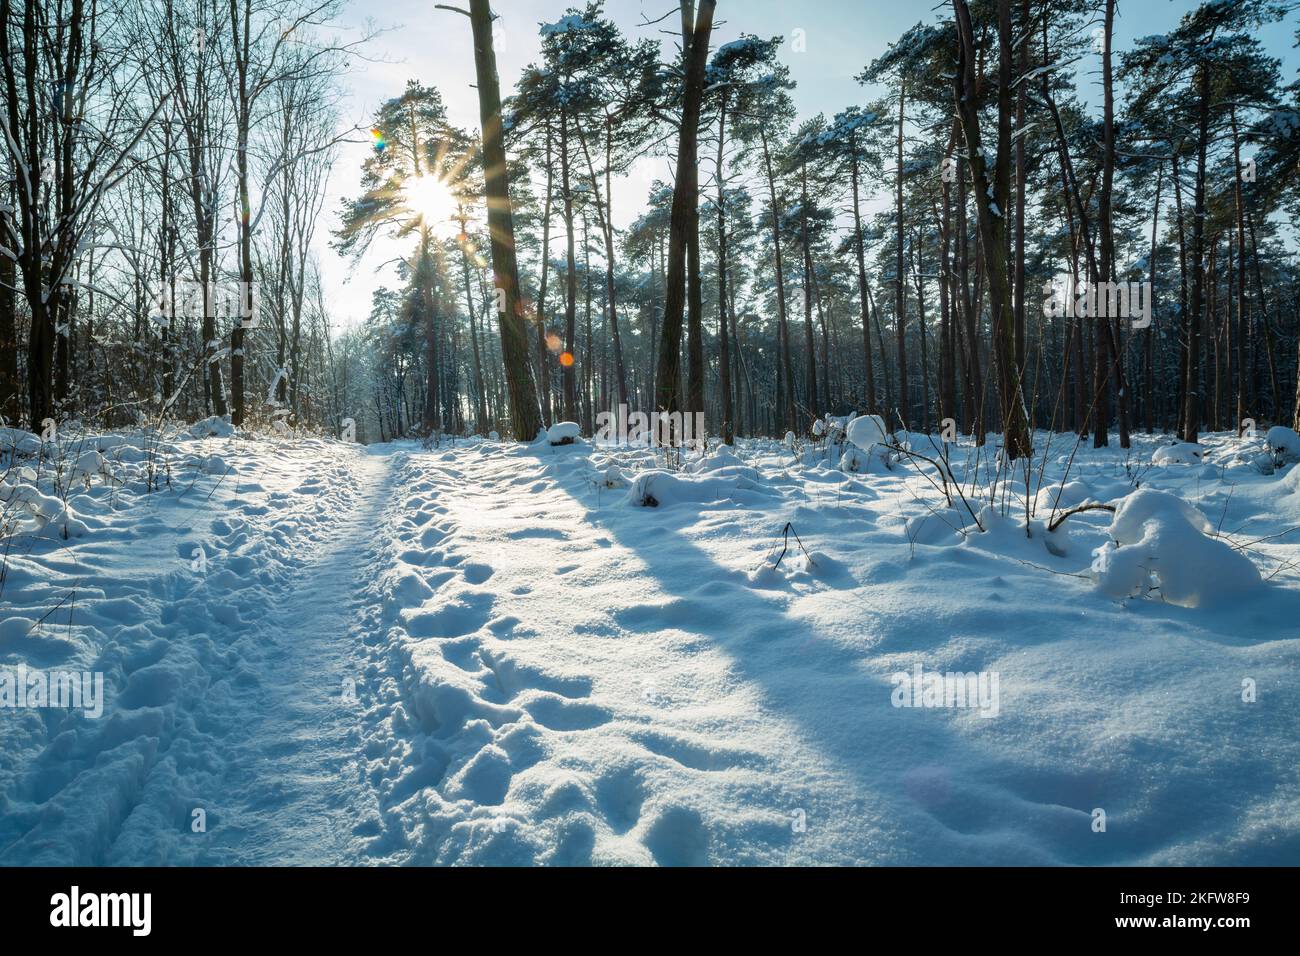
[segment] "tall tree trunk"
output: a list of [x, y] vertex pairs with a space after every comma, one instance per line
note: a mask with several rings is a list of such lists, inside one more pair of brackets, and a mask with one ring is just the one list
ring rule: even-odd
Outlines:
[[504, 143], [499, 84], [492, 34], [492, 16], [488, 0], [469, 0], [474, 39], [477, 87], [479, 95], [483, 158], [490, 242], [495, 288], [503, 292], [504, 308], [499, 318], [502, 355], [510, 401], [511, 428], [517, 441], [532, 441], [541, 428], [537, 397], [529, 359], [525, 317], [520, 295], [516, 246]]
[[1249, 207], [1246, 210], [1246, 220], [1250, 238], [1252, 270], [1255, 279], [1256, 291], [1259, 303], [1260, 327], [1263, 333], [1270, 381], [1270, 415], [1275, 421], [1281, 414], [1281, 405], [1282, 395], [1279, 385], [1272, 327], [1269, 317], [1257, 244], [1253, 213]]
[[[940, 359], [939, 414], [941, 421], [950, 418], [956, 421], [956, 388], [954, 336], [952, 306], [952, 284], [953, 274], [951, 256], [951, 183], [944, 178], [941, 189], [940, 246], [939, 292], [940, 296]], [[950, 138], [949, 148], [950, 154], [954, 142]]]
[[236, 129], [237, 136], [236, 165], [239, 216], [238, 235], [240, 279], [240, 308], [236, 324], [231, 333], [231, 361], [232, 425], [241, 426], [245, 418], [244, 372], [245, 358], [245, 330], [256, 326], [251, 237], [251, 208], [249, 188], [248, 143], [251, 123], [248, 78], [251, 38], [250, 33], [251, 1], [244, 0], [241, 29], [238, 0], [230, 0], [231, 27], [237, 77]]
[[[1100, 254], [1098, 268], [1092, 283], [1110, 283], [1112, 279], [1114, 246], [1112, 212], [1114, 148], [1113, 96], [1111, 46], [1115, 0], [1105, 0], [1103, 23], [1102, 78], [1103, 92], [1103, 151], [1098, 216]], [[1112, 363], [1109, 359], [1110, 336], [1109, 331], [1111, 317], [1104, 303], [1111, 301], [1110, 297], [1095, 296], [1098, 303], [1098, 314], [1093, 316], [1096, 357], [1094, 369], [1094, 448], [1109, 445], [1110, 397], [1109, 386]]]
[[583, 236], [584, 315], [584, 325], [585, 339], [581, 404], [583, 431], [589, 435], [593, 433], [593, 413], [592, 406], [595, 363], [594, 344], [592, 329], [592, 290], [590, 262], [589, 222], [585, 211], [582, 216]]
[[1263, 413], [1256, 401], [1257, 395], [1251, 389], [1251, 403], [1248, 411], [1244, 399], [1247, 383], [1253, 381], [1253, 376], [1250, 372], [1254, 366], [1253, 355], [1248, 362], [1246, 348], [1250, 323], [1247, 305], [1246, 243], [1244, 204], [1241, 167], [1240, 142], [1235, 105], [1230, 111], [1234, 156], [1234, 197], [1237, 245], [1237, 265], [1238, 273], [1236, 279], [1238, 324], [1237, 347], [1238, 380], [1236, 417], [1238, 430], [1244, 427], [1242, 423], [1247, 416], [1258, 417]]
[[577, 405], [577, 378], [576, 311], [577, 303], [575, 233], [575, 224], [570, 172], [567, 110], [561, 112], [560, 160], [561, 164], [561, 188], [566, 236], [565, 326], [564, 353], [561, 358], [564, 416], [566, 421], [575, 422], [578, 416]]
[[432, 242], [427, 225], [422, 223], [420, 229], [420, 249], [416, 272], [416, 285], [421, 299], [425, 320], [426, 383], [423, 416], [423, 431], [430, 436], [445, 427], [442, 415], [442, 393], [440, 381], [439, 316], [441, 305], [436, 265], [431, 249]]
[[1026, 34], [1020, 44], [1019, 71], [1022, 78], [1017, 87], [1015, 123], [1016, 137], [1015, 141], [1016, 213], [1014, 263], [1014, 291], [1015, 353], [1018, 378], [1022, 383], [1025, 367], [1026, 332], [1025, 283], [1026, 279], [1025, 258], [1025, 232], [1026, 168], [1025, 126], [1027, 95], [1027, 82], [1024, 78], [1029, 74], [1029, 50], [1030, 0], [1021, 0], [1020, 29]]
[[[38, 205], [41, 169], [36, 82], [25, 82], [25, 115], [19, 112], [18, 89], [12, 55], [6, 50], [5, 64], [10, 132], [22, 128], [25, 134], [24, 168], [16, 170], [21, 219], [19, 250], [24, 295], [27, 300], [30, 318], [27, 358], [28, 408], [33, 431], [41, 431], [45, 421], [55, 415], [52, 380], [55, 328], [44, 294], [45, 280], [39, 223], [42, 215]], [[37, 75], [37, 53], [38, 31], [35, 1], [26, 0], [22, 25], [23, 49], [22, 73], [33, 81]], [[11, 15], [9, 3], [0, 4], [0, 13], [7, 27]]]
[[620, 403], [627, 404], [627, 389], [620, 329], [617, 311], [617, 294], [615, 278], [616, 264], [616, 251], [615, 236], [612, 223], [612, 186], [611, 177], [612, 155], [612, 117], [605, 116], [605, 185], [603, 196], [585, 137], [579, 125], [576, 130], [586, 160], [598, 223], [600, 227], [605, 250], [605, 296], [614, 356], [615, 374]]
[[810, 286], [817, 313], [818, 325], [821, 335], [821, 352], [820, 359], [822, 368], [821, 383], [821, 412], [830, 412], [832, 405], [830, 387], [831, 373], [830, 369], [829, 334], [827, 316], [815, 270], [811, 271]]
[[779, 426], [792, 430], [795, 423], [793, 384], [793, 369], [789, 341], [782, 247], [780, 231], [781, 205], [776, 192], [774, 171], [766, 129], [761, 126], [760, 134], [769, 193], [774, 259], [778, 321], [778, 398], [776, 412]]
[[[987, 429], [983, 408], [984, 383], [982, 363], [978, 345], [978, 319], [972, 299], [969, 270], [970, 248], [967, 220], [967, 163], [964, 155], [959, 154], [956, 164], [956, 180], [958, 187], [956, 200], [956, 232], [958, 244], [958, 268], [960, 315], [958, 330], [965, 338], [963, 353], [966, 367], [964, 393], [967, 429], [975, 438], [977, 445], [983, 446]], [[959, 75], [955, 80], [957, 87], [957, 95], [961, 97], [962, 79]], [[967, 149], [963, 139], [963, 150]]]
[[547, 339], [548, 318], [546, 308], [546, 298], [548, 279], [550, 271], [549, 252], [553, 195], [552, 130], [549, 119], [546, 124], [546, 189], [543, 216], [543, 228], [537, 314], [537, 336], [539, 360], [539, 373], [543, 418], [542, 423], [548, 426], [554, 422], [551, 404], [550, 361], [550, 351]]
[[[5, 426], [16, 427], [19, 421], [21, 406], [21, 386], [18, 374], [18, 351], [19, 347], [16, 308], [16, 296], [17, 270], [15, 260], [9, 256], [0, 255], [0, 419]], [[0, 211], [0, 241], [8, 242], [10, 236], [16, 233], [12, 211], [15, 207], [11, 185], [8, 208]]]
[[806, 162], [801, 165], [801, 192], [800, 215], [801, 243], [803, 247], [803, 283], [805, 342], [807, 365], [806, 377], [807, 407], [813, 418], [820, 418], [816, 364], [816, 351], [812, 317], [813, 305], [813, 262], [809, 238], [807, 209], [809, 201]]
[[917, 296], [918, 326], [922, 373], [922, 393], [920, 409], [921, 417], [920, 423], [922, 430], [928, 430], [930, 422], [930, 395], [931, 391], [930, 370], [925, 314], [925, 302], [921, 238], [918, 233], [912, 257]]
[[1199, 65], [1199, 93], [1197, 162], [1192, 237], [1192, 283], [1186, 343], [1187, 355], [1182, 434], [1183, 441], [1194, 443], [1198, 441], [1201, 410], [1200, 369], [1200, 340], [1205, 294], [1205, 266], [1206, 164], [1208, 143], [1211, 84], [1211, 70], [1207, 60]]
[[688, 187], [690, 194], [687, 235], [687, 402], [685, 411], [689, 413], [703, 413], [705, 405], [705, 369], [702, 320], [703, 300], [701, 264], [699, 243], [698, 172], [697, 161], [693, 161], [689, 175], [690, 181]]
[[1176, 227], [1179, 249], [1180, 291], [1179, 320], [1180, 340], [1183, 346], [1179, 350], [1179, 367], [1173, 425], [1176, 431], [1181, 435], [1184, 419], [1188, 353], [1186, 345], [1189, 328], [1189, 292], [1187, 262], [1187, 247], [1179, 162], [1176, 148], [1171, 161], [1175, 203]]
[[856, 265], [863, 337], [863, 347], [865, 379], [864, 411], [874, 414], [878, 412], [870, 331], [870, 316], [868, 286], [865, 261], [865, 241], [861, 219], [860, 198], [860, 163], [857, 151], [856, 133], [850, 147], [852, 152], [850, 171], [851, 176]]
[[[680, 364], [681, 338], [687, 303], [686, 273], [688, 248], [698, 241], [698, 198], [696, 194], [699, 123], [704, 89], [705, 71], [716, 0], [701, 0], [683, 52], [686, 63], [683, 101], [676, 166], [676, 174], [670, 218], [664, 316], [656, 382], [656, 410], [671, 412], [683, 411]], [[683, 29], [687, 29], [688, 11], [682, 4]], [[687, 407], [688, 413], [702, 409]], [[662, 436], [672, 442], [673, 435]]]
[[993, 352], [996, 359], [1005, 454], [1014, 461], [1032, 453], [1028, 420], [1014, 361], [1014, 319], [1010, 291], [1006, 210], [1009, 191], [1011, 151], [1011, 44], [1010, 0], [998, 0], [999, 70], [998, 97], [998, 150], [993, 175], [989, 175], [981, 144], [976, 90], [975, 45], [969, 10], [965, 0], [953, 0], [961, 43], [958, 74], [964, 78], [964, 95], [958, 97], [957, 107], [962, 120], [975, 189], [974, 196], [989, 289], [990, 307], [993, 318]]
[[612, 121], [606, 117], [606, 163], [605, 176], [606, 180], [604, 221], [603, 225], [606, 257], [606, 287], [607, 309], [612, 340], [615, 373], [619, 402], [624, 405], [629, 401], [617, 305], [617, 291], [615, 277], [615, 238], [612, 205]]
[[719, 111], [719, 133], [715, 166], [717, 183], [718, 272], [719, 344], [719, 388], [721, 400], [722, 423], [720, 433], [724, 444], [734, 444], [736, 427], [733, 405], [730, 348], [728, 329], [728, 300], [727, 295], [728, 269], [727, 228], [724, 160], [728, 98], [725, 88], [721, 93]]
[[473, 367], [475, 396], [476, 430], [481, 433], [487, 430], [489, 421], [486, 405], [486, 397], [475, 315], [476, 311], [473, 293], [468, 253], [465, 247], [469, 237], [465, 232], [466, 221], [461, 219], [461, 257], [471, 344]]
[[1163, 180], [1163, 163], [1158, 166], [1158, 171], [1153, 212], [1150, 252], [1148, 259], [1148, 280], [1150, 288], [1150, 306], [1153, 318], [1152, 324], [1145, 329], [1143, 338], [1144, 356], [1143, 368], [1144, 380], [1143, 425], [1146, 434], [1152, 434], [1154, 414], [1154, 347], [1155, 337], [1154, 318], [1156, 311], [1156, 263], [1158, 247], [1158, 233], [1160, 216]]
[[911, 416], [906, 345], [906, 281], [904, 273], [905, 239], [903, 182], [904, 174], [904, 136], [906, 85], [905, 81], [900, 81], [896, 154], [897, 159], [896, 180], [896, 245], [895, 278], [895, 317], [899, 389], [897, 415], [905, 428], [910, 427]]

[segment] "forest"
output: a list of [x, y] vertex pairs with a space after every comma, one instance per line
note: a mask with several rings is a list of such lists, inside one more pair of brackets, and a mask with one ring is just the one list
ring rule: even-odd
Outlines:
[[[1300, 203], [1300, 86], [1260, 44], [1261, 28], [1294, 30], [1294, 5], [1267, 0], [1217, 0], [1199, 5], [1165, 33], [1115, 48], [1116, 1], [993, 0], [945, 5], [859, 66], [863, 100], [808, 117], [795, 111], [788, 60], [800, 32], [712, 43], [715, 3], [665, 11], [654, 37], [633, 38], [598, 1], [540, 25], [540, 55], [519, 75], [502, 77], [499, 102], [518, 287], [506, 302], [491, 263], [483, 128], [455, 128], [432, 78], [412, 78], [356, 127], [342, 113], [347, 70], [374, 38], [332, 32], [338, 0], [93, 0], [3, 3], [7, 200], [0, 212], [0, 409], [9, 424], [92, 420], [109, 426], [229, 415], [235, 426], [338, 435], [350, 417], [364, 440], [499, 432], [530, 441], [539, 426], [574, 420], [589, 435], [601, 410], [695, 411], [722, 437], [806, 435], [823, 414], [877, 413], [893, 426], [999, 439], [1012, 457], [1028, 453], [1034, 429], [1078, 433], [1100, 446], [1156, 430], [1194, 442], [1200, 432], [1295, 424], [1299, 314], [1294, 222]], [[364, 254], [378, 235], [399, 251], [359, 325], [340, 324], [320, 278]], [[617, 181], [647, 155], [667, 161], [633, 218], [613, 208]], [[340, 144], [360, 136], [373, 143], [359, 170], [339, 169]], [[331, 176], [347, 190], [333, 228], [325, 204]], [[429, 9], [455, 29], [459, 11]]]

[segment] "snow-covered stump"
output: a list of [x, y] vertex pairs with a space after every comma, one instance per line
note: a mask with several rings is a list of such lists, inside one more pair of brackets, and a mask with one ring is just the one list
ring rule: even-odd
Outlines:
[[652, 508], [685, 503], [704, 505], [726, 500], [756, 505], [770, 502], [779, 496], [764, 484], [752, 468], [728, 473], [720, 466], [719, 470], [704, 472], [698, 475], [654, 469], [638, 473], [629, 487], [625, 502], [631, 506]]
[[1199, 464], [1202, 460], [1205, 450], [1202, 446], [1194, 443], [1181, 443], [1158, 448], [1153, 455], [1152, 462], [1157, 465], [1186, 464]]
[[553, 447], [574, 444], [580, 436], [580, 427], [576, 422], [557, 422], [546, 430], [546, 440]]
[[1266, 436], [1266, 444], [1274, 466], [1279, 467], [1300, 462], [1300, 436], [1291, 428], [1284, 426], [1275, 426], [1270, 428]]
[[1118, 507], [1108, 531], [1112, 539], [1094, 552], [1093, 574], [1100, 591], [1110, 597], [1119, 600], [1156, 593], [1167, 602], [1187, 607], [1199, 607], [1223, 603], [1250, 593], [1261, 585], [1260, 572], [1249, 558], [1223, 541], [1211, 536], [1214, 529], [1201, 511], [1171, 493], [1142, 488], [1125, 497]]
[[886, 446], [892, 441], [881, 416], [869, 414], [855, 417], [844, 426], [844, 435], [847, 440], [838, 464], [840, 470], [847, 473], [859, 473], [888, 467]]
[[847, 424], [846, 433], [848, 440], [863, 450], [868, 450], [874, 445], [887, 443], [890, 439], [883, 420], [879, 415], [870, 414], [856, 417]]

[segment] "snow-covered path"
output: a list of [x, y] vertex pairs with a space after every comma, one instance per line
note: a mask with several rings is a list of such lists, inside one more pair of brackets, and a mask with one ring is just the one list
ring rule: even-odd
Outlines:
[[[92, 543], [70, 542], [60, 560], [16, 560], [6, 597], [36, 618], [10, 618], [5, 651], [46, 650], [32, 663], [102, 670], [109, 684], [104, 718], [94, 720], [55, 711], [5, 714], [12, 783], [0, 815], [0, 859], [10, 863], [171, 864], [332, 863], [357, 859], [351, 829], [368, 795], [357, 751], [357, 705], [343, 700], [344, 680], [355, 679], [361, 646], [351, 629], [358, 612], [378, 515], [390, 498], [391, 459], [333, 443], [308, 442], [264, 456], [216, 443], [226, 453], [201, 460], [205, 474], [177, 494], [145, 498], [127, 523], [110, 507], [90, 515]], [[64, 627], [58, 616], [75, 597]]]
[[237, 682], [231, 698], [199, 705], [200, 722], [219, 722], [233, 713], [238, 717], [215, 743], [225, 770], [204, 792], [213, 836], [193, 862], [229, 864], [330, 864], [352, 862], [357, 856], [352, 828], [371, 794], [363, 782], [364, 763], [359, 759], [355, 691], [359, 651], [355, 625], [376, 524], [390, 496], [391, 461], [385, 456], [357, 455], [348, 473], [355, 497], [348, 507], [328, 516], [322, 539], [305, 550], [306, 562], [265, 609], [251, 642], [256, 649], [243, 663], [258, 675], [255, 681]]

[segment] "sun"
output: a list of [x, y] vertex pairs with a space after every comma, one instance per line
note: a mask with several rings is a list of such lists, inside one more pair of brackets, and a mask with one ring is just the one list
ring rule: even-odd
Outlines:
[[456, 201], [444, 182], [434, 176], [423, 175], [408, 179], [404, 185], [404, 190], [407, 204], [413, 212], [420, 216], [426, 226], [436, 231], [447, 231], [451, 229], [451, 223], [458, 210]]

